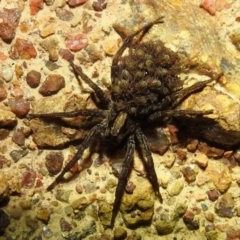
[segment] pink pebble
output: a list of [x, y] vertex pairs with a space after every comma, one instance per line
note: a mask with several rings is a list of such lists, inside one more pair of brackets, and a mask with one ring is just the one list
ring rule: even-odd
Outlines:
[[216, 9], [215, 0], [203, 0], [202, 4], [201, 2], [201, 7], [203, 8], [212, 15], [215, 15], [216, 13]]
[[16, 113], [16, 116], [21, 118], [22, 117], [27, 116], [25, 115], [29, 112], [30, 108], [30, 103], [26, 100], [22, 98], [11, 98], [13, 99], [9, 99], [9, 105], [11, 109], [11, 110], [15, 115]]
[[30, 13], [32, 15], [36, 15], [42, 8], [43, 10], [43, 4], [44, 6], [43, 2], [45, 1], [41, 0], [31, 0], [29, 1]]
[[24, 95], [23, 91], [19, 85], [16, 85], [12, 86], [12, 87], [10, 91], [12, 96], [16, 98], [20, 98], [23, 97], [23, 93]]
[[79, 51], [86, 47], [88, 43], [87, 35], [83, 33], [84, 34], [79, 34], [70, 38], [68, 38], [65, 42], [66, 47], [72, 51], [75, 52]]

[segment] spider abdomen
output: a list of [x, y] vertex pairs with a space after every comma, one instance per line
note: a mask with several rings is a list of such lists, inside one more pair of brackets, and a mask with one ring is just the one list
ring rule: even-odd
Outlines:
[[179, 60], [178, 54], [163, 46], [163, 43], [159, 41], [148, 41], [150, 42], [136, 43], [129, 47], [129, 54], [121, 58], [118, 64], [119, 71], [120, 73], [115, 82], [112, 88], [112, 95], [113, 99], [116, 103], [117, 108], [121, 109], [121, 110], [125, 108], [130, 115], [147, 115], [156, 109], [156, 105], [173, 92], [182, 87], [182, 83], [178, 76]]

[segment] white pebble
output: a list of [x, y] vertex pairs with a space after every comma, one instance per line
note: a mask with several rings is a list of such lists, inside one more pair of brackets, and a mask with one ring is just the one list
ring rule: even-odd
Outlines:
[[9, 66], [5, 66], [7, 67], [2, 68], [1, 74], [4, 80], [8, 82], [12, 80], [13, 76], [13, 71], [11, 67]]

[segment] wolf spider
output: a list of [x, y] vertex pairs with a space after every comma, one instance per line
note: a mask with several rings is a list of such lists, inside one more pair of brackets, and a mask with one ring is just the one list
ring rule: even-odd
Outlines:
[[[118, 145], [122, 143], [126, 146], [126, 154], [123, 161], [118, 183], [115, 194], [115, 199], [113, 205], [111, 222], [112, 226], [118, 211], [131, 168], [133, 160], [136, 141], [141, 150], [148, 178], [151, 183], [156, 196], [162, 201], [157, 175], [154, 168], [154, 164], [148, 141], [142, 130], [146, 125], [146, 123], [158, 123], [176, 117], [188, 116], [194, 118], [212, 113], [211, 110], [204, 111], [182, 110], [175, 109], [184, 99], [195, 92], [202, 90], [212, 79], [199, 82], [187, 88], [183, 89], [183, 84], [178, 75], [181, 71], [178, 54], [165, 47], [162, 42], [158, 41], [139, 42], [144, 35], [154, 24], [162, 23], [162, 16], [154, 21], [150, 22], [129, 36], [125, 38], [122, 45], [112, 60], [111, 73], [112, 86], [111, 91], [111, 98], [83, 72], [81, 67], [74, 64], [71, 59], [69, 62], [77, 78], [79, 77], [93, 89], [95, 96], [98, 100], [98, 109], [83, 109], [70, 112], [66, 112], [39, 114], [29, 114], [30, 117], [53, 118], [84, 116], [102, 119], [99, 123], [92, 127], [88, 134], [82, 142], [73, 158], [64, 168], [47, 190], [52, 190], [63, 178], [65, 173], [69, 171], [82, 156], [85, 149], [87, 149], [93, 139], [96, 135], [103, 139], [107, 139]], [[128, 54], [122, 55], [128, 47]]]

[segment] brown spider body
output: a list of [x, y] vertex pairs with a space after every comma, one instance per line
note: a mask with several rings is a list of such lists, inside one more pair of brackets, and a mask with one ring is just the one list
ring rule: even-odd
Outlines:
[[[97, 135], [101, 137], [117, 144], [126, 143], [126, 153], [115, 194], [115, 200], [113, 206], [111, 224], [113, 225], [127, 181], [131, 169], [136, 142], [140, 145], [146, 170], [156, 196], [161, 200], [161, 196], [159, 192], [159, 186], [156, 173], [154, 167], [153, 159], [150, 151], [147, 139], [141, 130], [146, 122], [151, 122], [155, 123], [173, 117], [182, 116], [186, 115], [194, 117], [200, 116], [211, 113], [213, 111], [203, 111], [179, 110], [175, 109], [183, 99], [195, 92], [203, 89], [211, 80], [199, 82], [190, 87], [183, 89], [182, 82], [178, 76], [180, 71], [178, 54], [168, 49], [159, 41], [154, 42], [152, 41], [140, 43], [133, 38], [140, 34], [144, 35], [154, 24], [161, 22], [162, 18], [160, 18], [155, 21], [151, 22], [128, 37], [124, 40], [123, 44], [113, 59], [111, 70], [112, 85], [111, 94], [111, 99], [94, 83], [83, 72], [81, 67], [76, 65], [71, 60], [70, 63], [76, 76], [79, 77], [89, 85], [94, 91], [96, 96], [101, 104], [100, 109], [88, 109], [62, 113], [38, 114], [30, 114], [31, 117], [71, 117], [79, 115], [95, 117], [102, 119], [99, 123], [92, 128], [89, 133], [83, 141], [74, 157], [66, 166], [51, 185], [46, 190], [51, 190], [61, 181], [65, 173], [70, 170], [75, 163], [81, 159], [83, 152], [90, 144], [92, 139]], [[128, 55], [122, 57], [124, 50], [129, 49]]]

